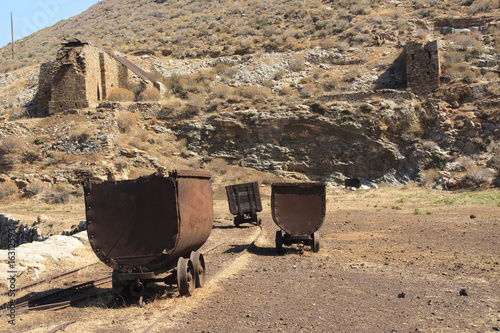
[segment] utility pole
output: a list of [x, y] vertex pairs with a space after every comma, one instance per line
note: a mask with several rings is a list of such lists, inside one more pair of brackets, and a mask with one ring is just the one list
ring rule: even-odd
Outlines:
[[13, 14], [11, 10], [11, 28], [12, 44], [12, 59], [14, 59], [14, 54], [15, 56], [14, 49], [14, 39], [13, 22]]

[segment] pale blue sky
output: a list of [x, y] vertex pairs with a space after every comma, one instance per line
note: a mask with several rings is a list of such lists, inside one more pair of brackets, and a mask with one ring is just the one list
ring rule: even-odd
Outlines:
[[13, 12], [14, 24], [14, 41], [31, 34], [39, 30], [52, 25], [62, 20], [67, 19], [84, 11], [102, 0], [0, 0], [2, 9], [0, 11], [0, 47], [7, 45], [11, 40], [11, 12]]

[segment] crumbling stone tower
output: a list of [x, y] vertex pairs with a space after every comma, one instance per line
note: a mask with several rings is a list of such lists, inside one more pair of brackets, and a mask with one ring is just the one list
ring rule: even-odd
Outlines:
[[406, 55], [406, 66], [407, 88], [416, 92], [426, 92], [436, 90], [440, 85], [440, 77], [441, 73], [440, 69], [439, 50], [438, 41], [431, 41], [424, 45], [416, 42], [408, 42], [405, 47]]
[[122, 64], [101, 50], [89, 44], [76, 39], [71, 39], [63, 44], [57, 55], [57, 60], [40, 65], [39, 88], [37, 96], [38, 108], [38, 115], [48, 115], [70, 109], [86, 108], [92, 104], [106, 99], [110, 91], [115, 88], [126, 88], [128, 83], [128, 69]]

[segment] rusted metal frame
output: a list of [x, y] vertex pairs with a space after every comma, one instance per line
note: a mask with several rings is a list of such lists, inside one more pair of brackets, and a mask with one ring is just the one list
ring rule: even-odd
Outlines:
[[244, 218], [244, 213], [241, 205], [240, 194], [239, 190], [237, 186], [236, 185], [233, 189], [233, 193], [236, 200], [237, 207], [238, 209], [238, 217]]

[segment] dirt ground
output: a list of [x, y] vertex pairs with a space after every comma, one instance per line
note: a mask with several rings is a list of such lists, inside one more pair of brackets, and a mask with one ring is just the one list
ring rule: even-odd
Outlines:
[[[148, 303], [144, 306], [116, 307], [110, 297], [104, 296], [95, 301], [57, 311], [18, 315], [16, 327], [9, 326], [4, 317], [0, 317], [1, 332], [46, 332], [65, 322], [77, 320], [59, 332], [142, 332], [156, 321], [150, 332], [472, 332], [500, 332], [500, 196], [498, 190], [462, 193], [433, 191], [408, 186], [351, 191], [328, 189], [326, 218], [319, 231], [321, 236], [320, 251], [314, 254], [308, 246], [294, 245], [286, 248], [284, 255], [275, 255], [275, 233], [279, 228], [272, 220], [269, 187], [262, 188], [262, 233], [256, 244], [191, 297], [178, 297], [177, 290], [157, 287], [148, 291]], [[214, 229], [206, 245], [211, 246], [223, 240], [230, 239], [219, 251], [206, 256], [208, 278], [212, 277], [261, 231], [257, 226], [245, 224], [239, 229], [234, 228], [225, 198], [218, 196], [214, 202], [215, 218]], [[82, 258], [92, 258], [93, 252], [88, 248], [78, 254]], [[88, 275], [107, 270], [103, 264]], [[71, 269], [69, 262], [64, 268]]]

